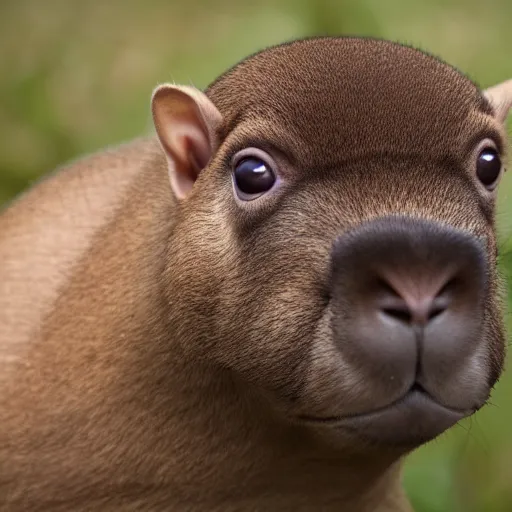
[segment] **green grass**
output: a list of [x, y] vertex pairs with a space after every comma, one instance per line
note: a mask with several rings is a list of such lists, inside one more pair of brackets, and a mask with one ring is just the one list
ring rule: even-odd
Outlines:
[[[87, 152], [134, 137], [150, 130], [149, 101], [152, 88], [160, 82], [172, 81], [204, 87], [223, 70], [248, 54], [265, 46], [295, 37], [323, 34], [347, 34], [370, 35], [411, 43], [438, 55], [458, 67], [484, 86], [512, 77], [512, 29], [512, 2], [508, 0], [474, 0], [345, 0], [291, 0], [250, 2], [191, 0], [177, 2], [160, 0], [136, 1], [2, 0], [0, 9], [0, 203], [27, 187], [39, 176], [65, 161]], [[404, 479], [407, 490], [418, 512], [503, 512], [512, 510], [512, 377], [509, 371], [497, 386], [491, 404], [472, 419], [414, 453], [407, 465]], [[507, 175], [500, 190], [498, 219], [503, 249], [507, 251], [512, 240], [512, 179]], [[512, 271], [512, 258], [504, 257], [502, 269], [507, 275]]]

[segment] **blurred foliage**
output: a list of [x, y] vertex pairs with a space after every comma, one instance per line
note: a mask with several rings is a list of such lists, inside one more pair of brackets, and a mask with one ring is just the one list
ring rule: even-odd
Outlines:
[[[29, 186], [38, 176], [81, 154], [151, 131], [148, 102], [153, 87], [166, 80], [204, 87], [219, 74], [245, 56], [268, 45], [296, 37], [331, 34], [371, 35], [409, 43], [440, 56], [460, 69], [484, 87], [512, 77], [512, 29], [512, 2], [508, 0], [386, 0], [260, 0], [254, 3], [231, 0], [149, 0], [143, 1], [123, 0], [0, 0], [0, 203]], [[439, 439], [416, 451], [407, 463], [404, 478], [408, 492], [417, 512], [508, 512], [512, 510], [512, 378], [509, 372], [499, 383], [489, 406]], [[512, 180], [507, 175], [500, 191], [498, 216], [502, 249], [502, 269], [507, 276], [512, 272], [512, 258], [509, 254], [512, 237]]]

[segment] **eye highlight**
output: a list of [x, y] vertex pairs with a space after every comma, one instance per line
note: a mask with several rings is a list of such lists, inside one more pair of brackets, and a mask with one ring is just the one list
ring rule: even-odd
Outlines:
[[502, 165], [501, 158], [497, 150], [491, 146], [487, 146], [479, 151], [476, 163], [476, 174], [481, 183], [489, 190], [494, 190], [501, 173]]
[[239, 199], [245, 201], [249, 201], [257, 198], [271, 190], [276, 182], [277, 178], [273, 166], [272, 160], [262, 151], [256, 149], [252, 150], [247, 149], [241, 152], [235, 157], [233, 169], [233, 179], [235, 190]]

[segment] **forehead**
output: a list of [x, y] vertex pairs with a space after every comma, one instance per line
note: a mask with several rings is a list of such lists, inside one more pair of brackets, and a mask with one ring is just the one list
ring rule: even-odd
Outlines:
[[211, 85], [207, 93], [224, 117], [226, 131], [230, 131], [240, 124], [257, 127], [266, 126], [295, 142], [296, 147], [314, 147], [324, 155], [336, 155], [341, 149], [346, 158], [359, 155], [361, 151], [379, 153], [397, 152], [426, 154], [431, 151], [437, 154], [460, 141], [471, 129], [479, 113], [490, 114], [491, 108], [471, 81], [452, 67], [433, 57], [415, 49], [386, 41], [356, 38], [320, 38], [300, 41], [268, 49], [245, 60], [230, 70]]

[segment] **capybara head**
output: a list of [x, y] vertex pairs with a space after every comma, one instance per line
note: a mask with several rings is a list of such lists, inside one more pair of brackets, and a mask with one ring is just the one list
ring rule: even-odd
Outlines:
[[276, 416], [359, 446], [413, 447], [431, 439], [484, 405], [502, 370], [505, 348], [494, 214], [497, 185], [504, 170], [506, 140], [503, 125], [512, 95], [509, 82], [483, 92], [455, 68], [419, 50], [386, 41], [361, 38], [313, 38], [273, 47], [247, 58], [216, 80], [204, 93], [190, 87], [163, 85], [156, 89], [152, 103], [154, 123], [169, 164], [170, 180], [178, 208], [169, 244], [165, 276], [170, 322], [185, 353], [230, 371], [234, 377], [266, 398]]

